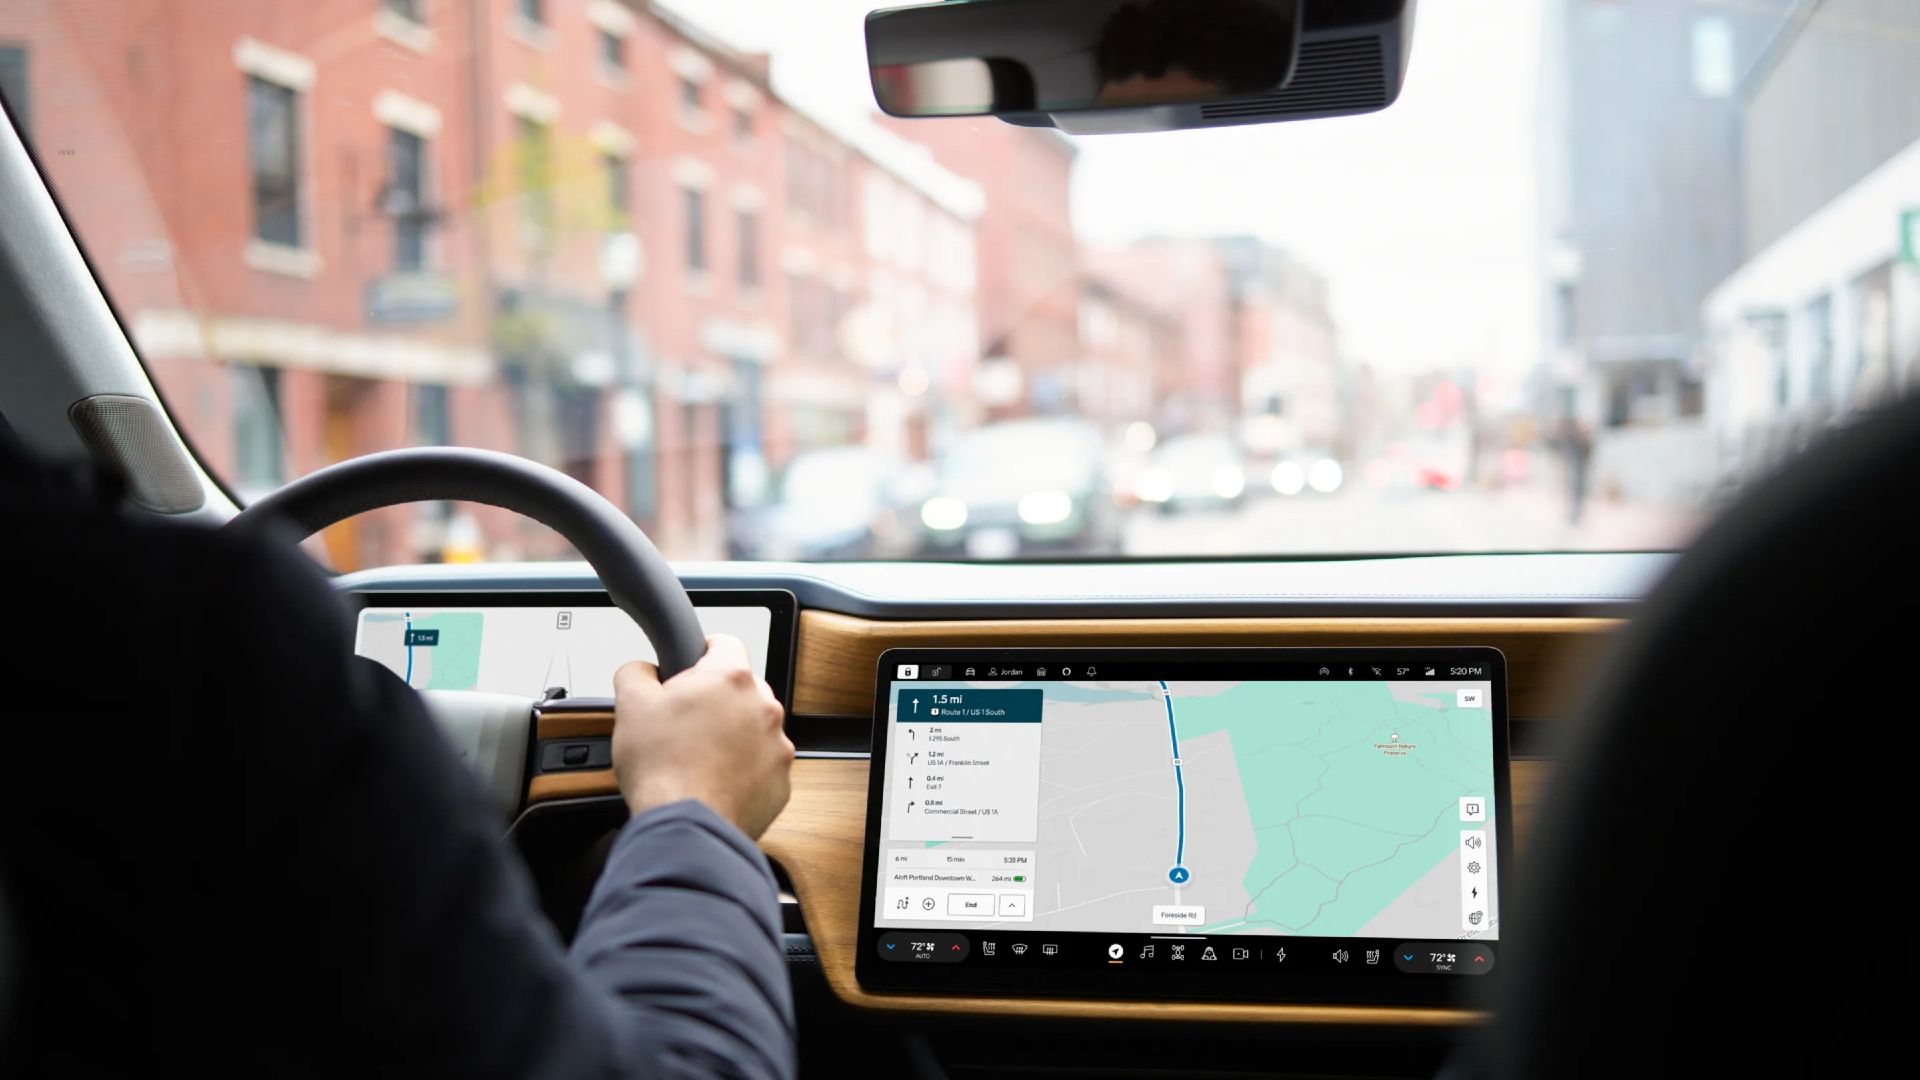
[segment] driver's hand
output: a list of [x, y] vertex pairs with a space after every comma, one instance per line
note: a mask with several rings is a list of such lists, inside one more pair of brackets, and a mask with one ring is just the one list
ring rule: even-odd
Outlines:
[[784, 711], [766, 682], [753, 675], [743, 643], [730, 635], [709, 635], [707, 652], [695, 665], [663, 683], [654, 664], [631, 661], [616, 672], [614, 682], [616, 698], [612, 756], [619, 787], [632, 815], [688, 798], [701, 801], [757, 840], [788, 802], [794, 747], [783, 731]]

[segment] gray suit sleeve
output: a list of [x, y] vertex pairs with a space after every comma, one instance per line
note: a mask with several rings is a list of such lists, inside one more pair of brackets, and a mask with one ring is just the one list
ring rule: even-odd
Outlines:
[[592, 895], [569, 955], [574, 964], [607, 993], [600, 996], [624, 1075], [783, 1078], [795, 1076], [793, 1003], [782, 951], [776, 886], [766, 859], [745, 835], [703, 804], [687, 800], [638, 815], [622, 828]]

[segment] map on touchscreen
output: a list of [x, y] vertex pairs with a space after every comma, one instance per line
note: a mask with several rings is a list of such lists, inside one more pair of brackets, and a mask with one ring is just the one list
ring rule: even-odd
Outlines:
[[1490, 681], [1097, 681], [892, 683], [875, 923], [895, 927], [977, 924], [1069, 931], [1494, 939], [1499, 935], [1494, 883], [1495, 764]]

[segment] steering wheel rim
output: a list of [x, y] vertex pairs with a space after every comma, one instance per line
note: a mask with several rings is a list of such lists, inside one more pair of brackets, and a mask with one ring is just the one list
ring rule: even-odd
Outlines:
[[655, 648], [662, 679], [689, 668], [705, 652], [705, 635], [689, 596], [668, 562], [637, 524], [592, 488], [553, 468], [510, 454], [463, 447], [426, 447], [379, 452], [332, 465], [301, 478], [252, 503], [228, 523], [228, 529], [257, 529], [271, 522], [294, 525], [302, 540], [333, 524], [370, 510], [425, 501], [465, 501], [505, 508], [547, 526], [568, 540], [594, 570], [616, 605], [634, 620]]

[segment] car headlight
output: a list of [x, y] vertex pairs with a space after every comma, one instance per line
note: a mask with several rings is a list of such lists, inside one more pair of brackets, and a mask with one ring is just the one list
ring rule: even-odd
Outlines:
[[1167, 469], [1157, 467], [1146, 470], [1137, 478], [1134, 489], [1135, 495], [1144, 502], [1157, 503], [1164, 503], [1171, 499], [1174, 485], [1172, 475]]
[[1330, 458], [1322, 458], [1314, 463], [1307, 472], [1307, 483], [1318, 493], [1329, 494], [1339, 489], [1344, 479], [1343, 471], [1338, 462]]
[[1071, 497], [1064, 492], [1053, 490], [1030, 492], [1019, 500], [1017, 510], [1019, 518], [1026, 524], [1037, 526], [1056, 524], [1065, 520], [1071, 515], [1073, 506]]
[[964, 502], [956, 498], [944, 496], [937, 496], [926, 501], [921, 508], [921, 520], [930, 529], [937, 531], [952, 531], [964, 526], [968, 518], [968, 509]]
[[1274, 466], [1270, 478], [1271, 485], [1277, 493], [1290, 496], [1299, 494], [1305, 487], [1307, 483], [1306, 471], [1298, 463], [1291, 461], [1281, 461]]
[[1212, 490], [1219, 498], [1232, 499], [1239, 497], [1244, 490], [1245, 480], [1243, 472], [1236, 466], [1226, 465], [1217, 468], [1212, 477]]

